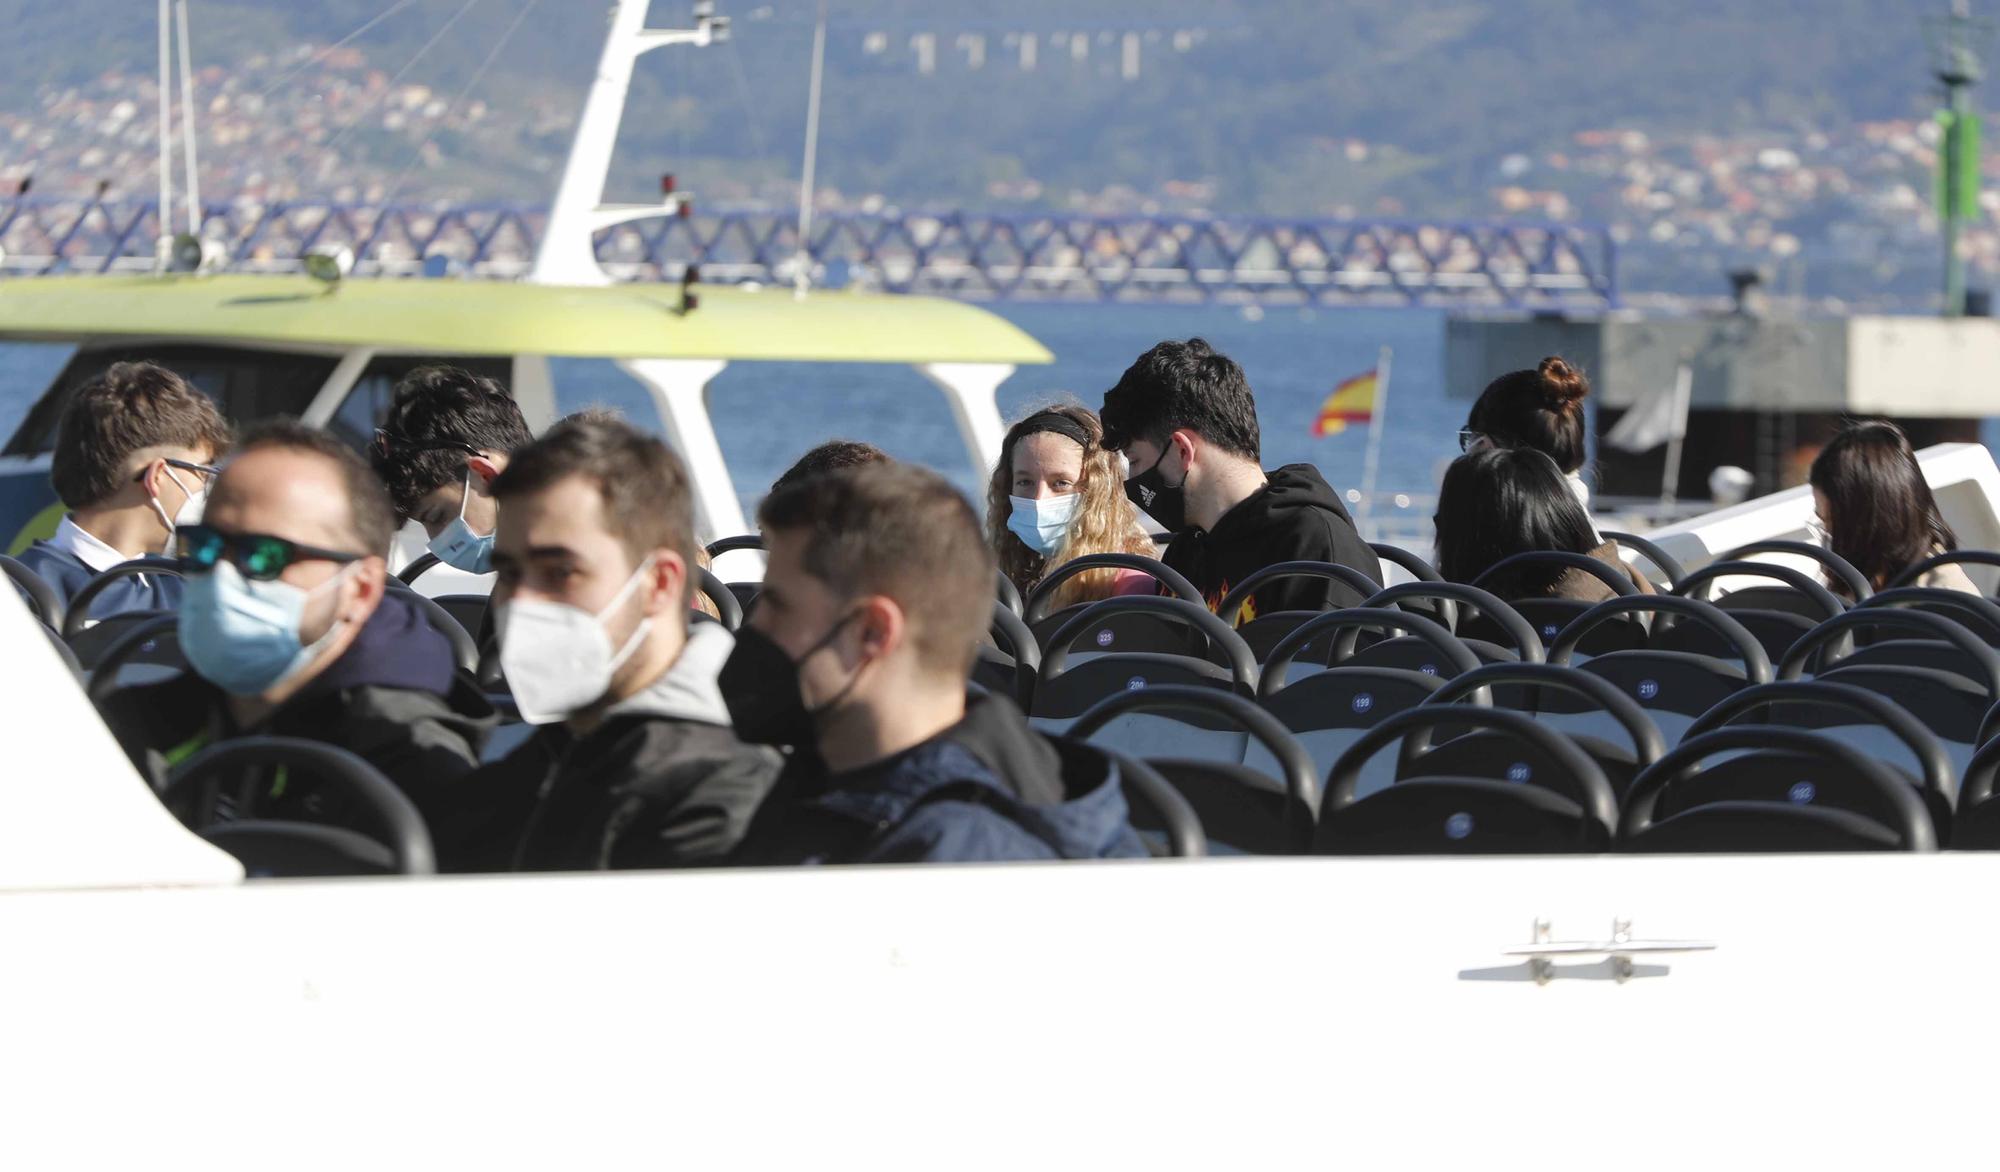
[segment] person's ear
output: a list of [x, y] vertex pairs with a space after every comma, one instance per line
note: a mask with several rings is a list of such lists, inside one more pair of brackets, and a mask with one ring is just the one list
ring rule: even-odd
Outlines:
[[138, 480], [145, 495], [150, 498], [157, 498], [163, 493], [165, 485], [171, 481], [168, 472], [169, 467], [165, 457], [157, 457], [146, 464], [142, 469]]
[[653, 552], [653, 564], [648, 583], [649, 591], [644, 613], [649, 616], [656, 616], [693, 605], [689, 591], [690, 570], [686, 562], [678, 552], [662, 549]]
[[342, 588], [343, 597], [335, 616], [356, 625], [366, 621], [380, 604], [386, 588], [386, 561], [379, 557], [370, 557], [354, 563]]
[[482, 454], [467, 456], [466, 465], [476, 480], [482, 493], [488, 491], [493, 480], [497, 477], [504, 466], [504, 462], [498, 462]]
[[1181, 455], [1181, 468], [1183, 480], [1194, 463], [1198, 448], [1196, 435], [1188, 429], [1178, 429], [1169, 436], [1169, 445], [1179, 450]]
[[907, 615], [894, 599], [881, 595], [867, 597], [861, 604], [855, 623], [860, 656], [870, 661], [880, 660], [892, 654], [904, 644], [908, 634]]

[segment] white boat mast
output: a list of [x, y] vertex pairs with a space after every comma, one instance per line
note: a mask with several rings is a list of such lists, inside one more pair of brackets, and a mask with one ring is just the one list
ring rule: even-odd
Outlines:
[[826, 29], [826, 8], [822, 1], [815, 28], [809, 89], [806, 140], [800, 188], [797, 246], [794, 262], [795, 297], [804, 298], [809, 290], [811, 279], [810, 237], [812, 220]]
[[171, 104], [172, 82], [171, 25], [170, 0], [158, 0], [158, 46], [159, 68], [158, 101], [159, 133], [158, 137], [160, 194], [157, 211], [156, 266], [161, 271], [165, 271], [171, 259], [173, 233], [171, 222], [173, 181], [172, 174]]
[[685, 29], [645, 29], [649, 0], [618, 0], [597, 74], [588, 95], [529, 280], [541, 284], [602, 285], [611, 283], [595, 259], [593, 235], [613, 225], [678, 212], [687, 195], [665, 190], [662, 204], [603, 204], [604, 190], [627, 98], [634, 62], [645, 52], [671, 45], [705, 46], [728, 39], [729, 18], [715, 15], [713, 0], [698, 0], [693, 9], [694, 27]]
[[186, 172], [188, 234], [197, 238], [201, 236], [203, 216], [198, 176], [196, 136], [196, 109], [194, 99], [190, 38], [188, 22], [188, 0], [176, 0], [176, 5], [182, 110], [182, 123]]

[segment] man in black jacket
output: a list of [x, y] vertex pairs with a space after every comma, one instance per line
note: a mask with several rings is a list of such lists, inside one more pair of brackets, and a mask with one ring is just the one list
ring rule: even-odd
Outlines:
[[[1105, 396], [1101, 412], [1106, 446], [1124, 453], [1130, 467], [1127, 496], [1174, 536], [1161, 559], [1200, 589], [1214, 611], [1233, 588], [1261, 568], [1287, 561], [1331, 562], [1351, 567], [1379, 583], [1383, 579], [1378, 558], [1360, 536], [1337, 495], [1313, 465], [1294, 463], [1267, 473], [1261, 468], [1260, 435], [1253, 397], [1241, 367], [1197, 337], [1186, 342], [1163, 341], [1141, 356]], [[1238, 624], [1279, 611], [1315, 611], [1359, 603], [1360, 593], [1331, 579], [1281, 578], [1261, 587], [1237, 617]]]
[[719, 623], [689, 621], [694, 543], [690, 486], [681, 461], [662, 443], [612, 416], [588, 414], [563, 420], [540, 439], [517, 451], [491, 488], [500, 506], [494, 565], [498, 578], [493, 600], [503, 668], [523, 719], [541, 726], [520, 748], [466, 780], [463, 789], [482, 808], [447, 834], [446, 866], [462, 869], [578, 870], [699, 865], [718, 862], [733, 850], [779, 769], [775, 751], [743, 744], [735, 737], [715, 680], [735, 642]]
[[[279, 422], [254, 430], [216, 480], [202, 522], [181, 527], [180, 546], [187, 579], [177, 625], [181, 647], [194, 671], [157, 684], [122, 689], [107, 696], [103, 716], [137, 766], [155, 777], [208, 744], [250, 734], [316, 739], [351, 750], [384, 772], [433, 822], [445, 814], [453, 782], [471, 770], [495, 713], [468, 678], [457, 673], [450, 643], [401, 592], [388, 589], [385, 560], [396, 522], [387, 495], [366, 464], [337, 438], [295, 422]], [[260, 816], [347, 822], [338, 800], [307, 783], [279, 778], [255, 806]]]

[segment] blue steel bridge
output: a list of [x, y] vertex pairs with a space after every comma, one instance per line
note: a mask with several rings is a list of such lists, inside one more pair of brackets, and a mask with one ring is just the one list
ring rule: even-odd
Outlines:
[[[1618, 304], [1615, 243], [1602, 227], [1555, 223], [1235, 218], [1195, 216], [1107, 216], [1052, 212], [887, 211], [820, 214], [813, 220], [808, 251], [816, 285], [862, 287], [969, 299], [1421, 306], [1550, 312], [1596, 312]], [[539, 206], [492, 204], [454, 206], [234, 201], [206, 203], [201, 234], [220, 248], [222, 269], [243, 272], [296, 272], [309, 249], [339, 245], [353, 249], [358, 275], [516, 278], [530, 269], [546, 213]], [[607, 273], [620, 280], [677, 281], [694, 265], [704, 283], [789, 283], [799, 252], [795, 212], [768, 207], [721, 207], [618, 225], [596, 236], [596, 253]], [[0, 276], [150, 271], [159, 223], [154, 201], [21, 196], [0, 202]]]

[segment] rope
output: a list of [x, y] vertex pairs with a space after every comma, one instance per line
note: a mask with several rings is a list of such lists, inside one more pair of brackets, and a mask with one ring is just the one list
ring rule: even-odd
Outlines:
[[340, 129], [325, 146], [330, 151], [346, 140], [359, 125], [391, 94], [395, 92], [397, 86], [425, 54], [437, 44], [462, 17], [479, 4], [482, 0], [467, 0], [434, 33], [389, 81], [381, 92], [363, 107], [348, 124]]
[[761, 165], [770, 159], [763, 127], [754, 103], [745, 68], [738, 53], [736, 40], [732, 38], [726, 43], [727, 49], [726, 55], [731, 62], [740, 100], [743, 106], [756, 151], [757, 160]]
[[387, 189], [381, 203], [386, 206], [393, 204], [394, 199], [404, 181], [421, 160], [425, 149], [430, 145], [438, 130], [449, 123], [451, 116], [496, 60], [508, 42], [540, 0], [528, 0], [463, 87], [455, 94], [442, 116], [433, 126]]
[[336, 42], [324, 48], [305, 61], [284, 73], [268, 87], [257, 95], [260, 100], [267, 98], [300, 73], [322, 61], [332, 53], [348, 44], [382, 22], [414, 4], [418, 0], [398, 0], [392, 6], [360, 26]]

